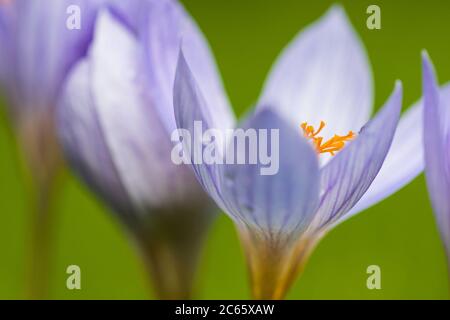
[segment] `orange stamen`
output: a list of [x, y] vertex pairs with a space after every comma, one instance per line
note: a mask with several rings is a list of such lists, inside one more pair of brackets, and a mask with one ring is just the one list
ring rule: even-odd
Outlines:
[[323, 137], [319, 137], [317, 136], [322, 130], [325, 126], [325, 122], [321, 121], [318, 129], [316, 130], [310, 125], [306, 122], [302, 123], [300, 127], [303, 129], [304, 136], [308, 139], [311, 139], [315, 148], [318, 153], [330, 153], [333, 157], [335, 154], [335, 152], [339, 151], [344, 148], [346, 142], [352, 140], [356, 135], [354, 132], [350, 131], [347, 135], [343, 136], [335, 135], [327, 141], [323, 142]]

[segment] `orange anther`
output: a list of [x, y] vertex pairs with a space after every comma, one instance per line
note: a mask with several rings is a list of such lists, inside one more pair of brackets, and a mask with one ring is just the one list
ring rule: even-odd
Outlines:
[[302, 123], [300, 127], [302, 128], [305, 137], [312, 140], [314, 146], [318, 154], [319, 153], [330, 153], [333, 157], [335, 154], [335, 152], [340, 151], [345, 146], [345, 142], [353, 139], [356, 135], [354, 132], [350, 131], [347, 135], [343, 136], [335, 135], [327, 141], [323, 142], [323, 137], [319, 137], [317, 136], [322, 130], [325, 126], [325, 122], [321, 121], [318, 129], [316, 130], [310, 125], [306, 122]]

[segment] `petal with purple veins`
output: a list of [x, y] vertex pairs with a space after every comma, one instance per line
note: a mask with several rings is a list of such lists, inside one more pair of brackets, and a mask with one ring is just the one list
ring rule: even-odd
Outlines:
[[332, 159], [326, 166], [321, 169], [321, 203], [314, 222], [314, 228], [329, 227], [340, 219], [355, 205], [368, 189], [378, 173], [386, 157], [392, 142], [399, 118], [402, 101], [402, 91], [401, 84], [397, 83], [396, 87], [393, 94], [379, 113], [369, 122], [362, 128], [357, 138]]
[[284, 51], [274, 66], [265, 85], [259, 104], [263, 106], [272, 106], [276, 112], [280, 112], [298, 126], [303, 122], [307, 122], [314, 126], [323, 121], [327, 124], [322, 132], [324, 136], [342, 135], [351, 130], [357, 132], [369, 119], [372, 109], [373, 98], [372, 87], [372, 80], [370, 66], [362, 44], [343, 10], [340, 6], [333, 6], [323, 17], [298, 35]]
[[[410, 182], [421, 173], [424, 167], [424, 158], [422, 133], [423, 127], [423, 102], [419, 101], [411, 107], [402, 115], [392, 143], [392, 145], [380, 171], [365, 194], [344, 218], [347, 219], [373, 205], [381, 201], [397, 191]], [[450, 86], [446, 90], [450, 91]]]
[[[204, 130], [221, 128], [220, 122], [211, 115], [212, 111], [207, 104], [192, 72], [187, 62], [182, 50], [180, 50], [174, 85], [174, 93], [173, 101], [176, 123], [179, 130], [187, 130], [192, 138], [198, 133], [195, 126], [196, 121], [202, 124], [202, 133]], [[189, 143], [183, 138], [184, 151], [192, 164], [193, 169], [198, 180], [205, 190], [215, 201], [220, 208], [227, 212], [231, 211], [227, 206], [227, 200], [223, 197], [225, 193], [223, 189], [224, 174], [222, 165], [199, 163], [194, 159], [198, 154], [195, 143]], [[225, 141], [222, 145], [218, 146], [220, 150], [225, 150]], [[200, 150], [203, 155], [203, 143]]]
[[[263, 165], [259, 162], [255, 164], [241, 164], [219, 164], [195, 163], [194, 155], [190, 154], [193, 167], [198, 179], [205, 189], [221, 208], [231, 216], [238, 224], [251, 226], [257, 230], [270, 233], [280, 232], [285, 233], [298, 232], [306, 227], [314, 214], [318, 200], [319, 174], [317, 156], [313, 149], [298, 131], [272, 111], [268, 110], [262, 110], [250, 118], [240, 129], [279, 129], [279, 134], [277, 158], [279, 162], [277, 172], [271, 175], [261, 175]], [[176, 118], [178, 127], [189, 131], [192, 137], [195, 133], [195, 121], [201, 121], [204, 130], [215, 128], [218, 122], [213, 118], [195, 78], [188, 65], [183, 54], [181, 52], [177, 72], [174, 94], [174, 102]], [[250, 146], [246, 145], [244, 152], [248, 155]], [[229, 138], [228, 153], [232, 142]], [[266, 142], [270, 142], [269, 131]]]
[[[226, 164], [224, 173], [226, 186], [227, 197], [230, 204], [239, 214], [240, 222], [266, 234], [275, 235], [279, 234], [288, 235], [294, 235], [303, 231], [310, 223], [317, 208], [319, 197], [319, 172], [317, 155], [311, 146], [298, 131], [298, 130], [271, 110], [262, 110], [246, 120], [241, 129], [246, 130], [254, 130], [256, 139], [253, 145], [249, 141], [242, 151], [248, 156], [252, 153], [258, 153], [271, 154], [270, 172], [263, 171], [269, 167], [261, 161], [261, 156], [256, 163], [236, 164]], [[229, 142], [236, 149], [235, 143]]]
[[449, 199], [450, 189], [450, 156], [449, 152], [450, 142], [450, 94], [439, 94], [438, 84], [432, 64], [427, 54], [423, 54], [423, 84], [424, 106], [424, 136], [426, 175], [427, 184], [429, 193], [444, 243], [447, 249], [448, 258], [450, 258], [450, 203]]

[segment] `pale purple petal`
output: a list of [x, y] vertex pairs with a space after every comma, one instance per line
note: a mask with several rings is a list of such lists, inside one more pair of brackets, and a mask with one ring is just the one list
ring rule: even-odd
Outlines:
[[[220, 125], [213, 117], [200, 89], [187, 63], [182, 51], [180, 51], [176, 72], [174, 88], [174, 106], [175, 118], [177, 126], [180, 130], [187, 130], [190, 134], [192, 140], [197, 133], [195, 127], [195, 122], [200, 122], [202, 131], [210, 129], [219, 129]], [[198, 180], [205, 190], [215, 201], [218, 206], [223, 210], [227, 212], [232, 211], [228, 207], [227, 200], [223, 196], [224, 167], [212, 164], [200, 163], [194, 159], [203, 154], [203, 145], [198, 153], [194, 141], [187, 141], [185, 136], [183, 142], [185, 155], [189, 158], [196, 176]], [[225, 150], [225, 142], [219, 148]], [[232, 213], [234, 216], [238, 215], [237, 211]], [[189, 148], [189, 143], [192, 148]]]
[[176, 127], [173, 112], [167, 112], [173, 109], [173, 86], [180, 47], [183, 42], [183, 52], [189, 62], [189, 66], [194, 74], [208, 106], [211, 110], [212, 117], [216, 118], [218, 126], [225, 128], [234, 126], [234, 116], [223, 88], [217, 68], [206, 39], [182, 6], [175, 1], [167, 0], [149, 1], [148, 16], [143, 21], [140, 31], [142, 42], [144, 69], [148, 79], [148, 91], [154, 101], [159, 102], [154, 105], [165, 127], [170, 134]]
[[[97, 8], [104, 0], [16, 0], [0, 7], [1, 12], [0, 16], [2, 29], [6, 30], [8, 41], [0, 43], [1, 49], [6, 58], [2, 56], [3, 61], [8, 64], [6, 75], [7, 82], [5, 86], [13, 106], [20, 109], [35, 108], [53, 108], [59, 91], [68, 72], [79, 59], [85, 55], [92, 36], [93, 26]], [[81, 29], [69, 30], [65, 25], [70, 14], [67, 13], [68, 7], [73, 5], [79, 6], [81, 14]]]
[[448, 92], [440, 95], [434, 69], [426, 52], [423, 56], [423, 84], [424, 106], [424, 138], [425, 154], [426, 176], [428, 189], [440, 231], [446, 247], [448, 256], [450, 259], [450, 201], [449, 199], [450, 191], [450, 95]]
[[0, 86], [0, 90], [9, 89], [7, 83], [8, 75], [11, 74], [10, 67], [11, 69], [11, 61], [13, 47], [12, 43], [14, 38], [13, 31], [14, 22], [16, 18], [16, 12], [11, 4], [0, 4]]
[[[258, 130], [257, 140], [259, 144], [252, 149], [248, 143], [243, 151], [248, 155], [252, 152], [262, 152], [266, 154], [266, 146], [269, 154], [275, 155], [270, 165], [270, 172], [264, 172], [269, 166], [261, 163], [261, 157], [256, 164], [227, 164], [225, 168], [225, 185], [230, 206], [239, 212], [240, 222], [264, 233], [290, 235], [297, 234], [305, 230], [311, 221], [317, 208], [319, 197], [319, 171], [317, 155], [313, 149], [296, 128], [270, 110], [263, 110], [250, 117], [241, 128], [245, 130], [252, 129]], [[266, 141], [262, 130], [266, 130], [268, 137]], [[277, 131], [279, 139], [271, 139]]]
[[[296, 128], [291, 128], [289, 124], [271, 111], [264, 110], [251, 117], [242, 128], [269, 129], [279, 129], [279, 147], [278, 170], [274, 175], [261, 175], [261, 168], [266, 166], [260, 164], [211, 164], [195, 161], [195, 154], [204, 154], [205, 146], [200, 143], [200, 152], [196, 152], [194, 138], [191, 139], [191, 154], [185, 140], [186, 151], [189, 154], [196, 176], [204, 188], [220, 207], [239, 224], [244, 224], [263, 231], [289, 233], [300, 231], [310, 222], [318, 201], [318, 187], [319, 179], [317, 155]], [[180, 55], [175, 83], [174, 96], [175, 115], [178, 128], [188, 130], [192, 137], [196, 135], [195, 122], [201, 120], [203, 133], [208, 129], [221, 129], [216, 127], [217, 122], [211, 115], [211, 110], [207, 105], [200, 89], [182, 53]], [[230, 140], [228, 151], [232, 148]], [[224, 163], [226, 157], [222, 154]], [[272, 144], [268, 144], [271, 151]]]
[[136, 35], [139, 33], [139, 28], [149, 9], [149, 4], [154, 1], [159, 1], [157, 0], [125, 0], [127, 1], [119, 0], [108, 0], [107, 5], [110, 12], [120, 23], [130, 31]]
[[98, 115], [92, 98], [90, 72], [88, 63], [86, 60], [79, 63], [71, 74], [62, 94], [58, 107], [58, 126], [59, 136], [66, 156], [76, 173], [82, 177], [92, 189], [100, 195], [112, 208], [121, 213], [126, 217], [133, 212], [132, 205], [115, 166], [113, 162], [105, 140], [103, 131], [98, 119]]
[[365, 193], [380, 170], [391, 145], [400, 114], [402, 97], [402, 91], [401, 84], [397, 83], [396, 87], [393, 94], [379, 113], [369, 122], [362, 128], [356, 139], [352, 142], [339, 153], [322, 169], [321, 202], [314, 225], [319, 228], [331, 226], [354, 206]]
[[365, 194], [344, 218], [347, 219], [352, 216], [381, 201], [397, 191], [410, 182], [419, 174], [421, 173], [424, 167], [424, 163], [423, 136], [422, 132], [423, 128], [423, 103], [420, 101], [410, 108], [402, 115], [392, 143], [392, 145], [380, 171], [371, 185]]
[[296, 126], [306, 122], [317, 127], [321, 121], [325, 121], [326, 126], [322, 132], [324, 137], [346, 134], [350, 130], [357, 132], [368, 120], [371, 113], [373, 100], [371, 71], [369, 63], [362, 44], [350, 23], [343, 9], [339, 6], [333, 6], [321, 19], [300, 33], [283, 52], [273, 68], [265, 86], [259, 105], [264, 106], [270, 106], [280, 112]]
[[170, 137], [164, 129], [153, 108], [154, 103], [146, 94], [142, 70], [136, 58], [138, 54], [138, 48], [137, 39], [112, 16], [107, 10], [99, 12], [93, 44], [88, 53], [92, 99], [97, 115], [99, 125], [102, 129], [104, 140], [120, 180], [129, 196], [134, 208], [142, 212], [163, 207], [176, 206], [188, 200], [193, 203], [202, 195], [201, 190], [188, 166], [176, 166], [171, 160], [172, 145]]

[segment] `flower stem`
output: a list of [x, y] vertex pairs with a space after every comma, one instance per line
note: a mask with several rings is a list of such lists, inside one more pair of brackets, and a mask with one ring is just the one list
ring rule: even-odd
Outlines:
[[56, 137], [54, 120], [51, 113], [43, 112], [36, 112], [32, 113], [28, 113], [18, 119], [17, 123], [18, 137], [23, 153], [27, 171], [31, 177], [31, 191], [33, 195], [32, 202], [31, 229], [31, 237], [30, 260], [28, 265], [30, 269], [28, 274], [29, 278], [28, 297], [32, 299], [46, 299], [48, 292], [48, 284], [50, 272], [50, 266], [52, 235], [54, 220], [51, 206], [55, 189], [55, 184], [62, 165], [59, 145]]
[[50, 269], [53, 222], [54, 218], [50, 206], [50, 195], [49, 190], [41, 188], [36, 192], [36, 196], [34, 202], [34, 208], [31, 219], [32, 220], [31, 229], [31, 246], [29, 266], [29, 280], [28, 297], [31, 299], [46, 299], [48, 296]]
[[192, 293], [194, 273], [195, 268], [194, 265], [195, 258], [185, 253], [174, 243], [161, 241], [149, 244], [145, 253], [144, 258], [157, 298], [165, 300], [192, 299]]
[[282, 238], [280, 235], [274, 236], [263, 235], [245, 227], [238, 230], [245, 251], [250, 277], [250, 278], [253, 299], [264, 300], [279, 300], [284, 298], [288, 290], [296, 279], [302, 272], [314, 247], [317, 242], [315, 238], [309, 237], [294, 241], [288, 238]]
[[186, 212], [185, 208], [184, 210], [173, 214], [167, 212], [151, 214], [154, 218], [147, 225], [152, 227], [140, 233], [137, 240], [139, 248], [155, 291], [157, 298], [165, 300], [192, 299], [194, 288], [194, 280], [200, 254], [206, 233], [209, 226], [212, 215], [210, 214]]

